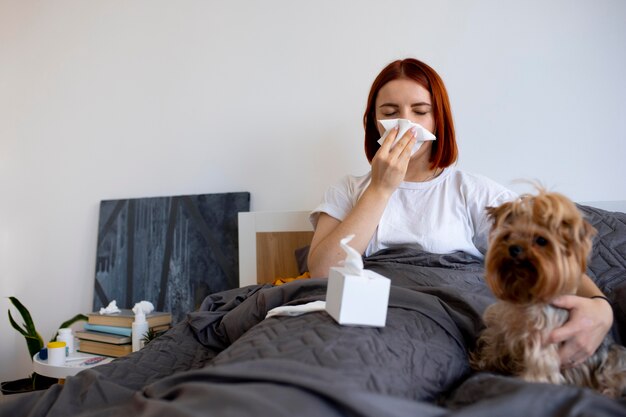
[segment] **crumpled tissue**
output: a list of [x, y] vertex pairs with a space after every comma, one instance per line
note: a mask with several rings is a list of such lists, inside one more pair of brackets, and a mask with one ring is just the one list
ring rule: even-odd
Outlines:
[[364, 269], [361, 254], [347, 244], [353, 239], [355, 235], [351, 235], [340, 240], [340, 246], [346, 254], [345, 259], [339, 264], [343, 266], [330, 268], [326, 298], [326, 311], [341, 325], [385, 327], [391, 280], [373, 271]]
[[132, 310], [135, 315], [139, 313], [141, 311], [145, 315], [147, 315], [153, 311], [154, 311], [154, 307], [152, 303], [148, 301], [141, 301], [137, 303], [136, 303], [132, 309]]
[[110, 314], [114, 314], [119, 313], [122, 311], [117, 307], [116, 303], [116, 300], [114, 300], [109, 303], [107, 307], [104, 307], [99, 310], [99, 314], [101, 315]]
[[419, 124], [414, 123], [407, 119], [384, 119], [379, 121], [385, 129], [385, 134], [377, 141], [381, 145], [390, 132], [392, 128], [398, 126], [399, 129], [395, 139], [394, 144], [398, 142], [407, 131], [413, 127], [416, 127], [416, 139], [417, 141], [412, 150], [411, 155], [418, 151], [422, 144], [426, 141], [432, 141], [436, 140], [436, 136]]
[[356, 275], [361, 275], [364, 268], [362, 257], [360, 253], [347, 244], [356, 236], [352, 234], [340, 240], [340, 246], [346, 254], [345, 260], [340, 261], [340, 264], [348, 273]]
[[326, 301], [314, 301], [304, 304], [287, 306], [283, 306], [275, 307], [267, 312], [265, 319], [276, 316], [297, 316], [313, 312], [320, 311], [324, 311], [326, 306]]

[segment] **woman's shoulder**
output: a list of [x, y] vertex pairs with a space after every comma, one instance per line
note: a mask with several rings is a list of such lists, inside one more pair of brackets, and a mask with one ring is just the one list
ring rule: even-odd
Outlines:
[[498, 183], [484, 175], [462, 169], [455, 167], [448, 168], [450, 177], [462, 182], [470, 184], [485, 184], [487, 185], [498, 184]]
[[370, 171], [362, 175], [345, 175], [335, 182], [331, 187], [337, 188], [343, 190], [349, 194], [358, 193], [362, 192], [367, 186], [371, 180], [371, 171]]
[[454, 167], [450, 167], [452, 168], [447, 168], [450, 170], [449, 177], [456, 182], [469, 187], [492, 188], [506, 190], [507, 188], [502, 185], [494, 180], [484, 175], [468, 171]]
[[469, 196], [473, 195], [477, 197], [480, 196], [489, 200], [504, 200], [516, 198], [517, 194], [496, 181], [484, 175], [471, 172], [456, 168], [451, 168], [451, 171], [449, 175], [450, 179], [455, 182], [459, 189], [464, 191], [465, 194]]

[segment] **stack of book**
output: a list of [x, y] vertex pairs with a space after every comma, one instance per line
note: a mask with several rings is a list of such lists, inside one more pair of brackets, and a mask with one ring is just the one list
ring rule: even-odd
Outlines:
[[[88, 314], [88, 322], [86, 323], [83, 331], [76, 331], [75, 334], [79, 341], [79, 345], [78, 350], [82, 352], [115, 357], [119, 357], [124, 356], [132, 352], [132, 323], [134, 320], [134, 313], [129, 309], [122, 309], [120, 313], [110, 314], [100, 314], [96, 312]], [[159, 334], [169, 329], [171, 322], [171, 314], [167, 312], [153, 312], [145, 316], [150, 330], [154, 334]]]

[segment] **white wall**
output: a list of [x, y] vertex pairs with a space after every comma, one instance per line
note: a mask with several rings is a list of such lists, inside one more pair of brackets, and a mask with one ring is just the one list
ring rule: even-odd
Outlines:
[[[303, 210], [313, 208], [328, 185], [345, 173], [362, 173], [368, 168], [362, 149], [362, 114], [370, 83], [381, 68], [393, 59], [413, 55], [433, 65], [446, 81], [453, 105], [461, 153], [459, 167], [484, 174], [518, 190], [512, 179], [533, 178], [580, 201], [626, 200], [626, 24], [626, 2], [621, 0], [427, 1], [318, 0], [309, 2], [286, 0], [251, 1], [53, 1], [0, 0], [0, 311], [6, 311], [10, 294], [19, 297], [30, 309], [45, 340], [66, 317], [91, 310], [98, 208], [101, 199], [250, 190], [253, 210]], [[0, 317], [0, 381], [28, 375], [30, 362], [23, 339]]]

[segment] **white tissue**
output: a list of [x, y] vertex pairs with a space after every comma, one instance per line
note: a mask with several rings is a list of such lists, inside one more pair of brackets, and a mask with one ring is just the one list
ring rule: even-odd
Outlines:
[[152, 303], [148, 301], [141, 301], [137, 303], [136, 303], [132, 309], [133, 313], [136, 314], [140, 311], [142, 311], [145, 316], [153, 311], [154, 311], [154, 307]]
[[282, 306], [274, 308], [268, 311], [266, 318], [278, 316], [297, 316], [313, 312], [320, 311], [324, 311], [326, 308], [326, 301], [315, 301], [304, 304], [291, 306]]
[[340, 240], [340, 246], [346, 253], [346, 258], [342, 261], [340, 263], [346, 270], [347, 273], [358, 276], [362, 275], [364, 265], [362, 259], [361, 254], [347, 244], [356, 236], [352, 234]]
[[114, 300], [109, 303], [107, 307], [105, 309], [104, 307], [99, 310], [99, 314], [103, 315], [106, 314], [112, 314], [119, 313], [122, 311], [117, 307], [116, 302], [116, 300]]
[[399, 128], [394, 144], [401, 139], [406, 132], [413, 127], [417, 127], [416, 136], [417, 141], [412, 150], [411, 155], [413, 155], [421, 146], [426, 141], [432, 141], [436, 140], [436, 136], [419, 124], [414, 123], [407, 119], [386, 119], [378, 121], [385, 127], [385, 132], [378, 142], [381, 146], [391, 129], [397, 126]]

